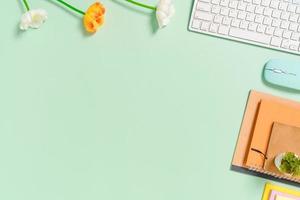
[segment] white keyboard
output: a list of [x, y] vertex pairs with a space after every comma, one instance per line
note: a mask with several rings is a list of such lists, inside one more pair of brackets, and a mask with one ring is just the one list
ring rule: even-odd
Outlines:
[[261, 46], [293, 53], [300, 54], [300, 4], [300, 0], [219, 0], [195, 0], [190, 22], [189, 28], [193, 31], [244, 42]]

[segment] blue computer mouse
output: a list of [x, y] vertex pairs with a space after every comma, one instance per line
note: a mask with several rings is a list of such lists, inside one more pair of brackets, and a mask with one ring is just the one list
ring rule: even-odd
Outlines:
[[279, 86], [287, 88], [296, 90], [300, 90], [300, 62], [291, 61], [278, 59], [272, 59], [267, 62], [264, 68], [264, 72], [263, 75], [265, 80], [270, 83]]

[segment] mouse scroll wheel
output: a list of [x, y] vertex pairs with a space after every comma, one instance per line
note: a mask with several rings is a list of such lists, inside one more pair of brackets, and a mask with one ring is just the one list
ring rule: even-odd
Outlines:
[[278, 69], [273, 69], [272, 71], [275, 73], [280, 73], [278, 74], [285, 73], [285, 71]]
[[282, 74], [286, 74], [286, 72], [280, 69], [274, 68], [268, 68], [266, 69], [275, 73]]
[[289, 73], [283, 70], [275, 68], [267, 68], [267, 70], [271, 71], [278, 74], [283, 74], [296, 76], [297, 75], [293, 73]]

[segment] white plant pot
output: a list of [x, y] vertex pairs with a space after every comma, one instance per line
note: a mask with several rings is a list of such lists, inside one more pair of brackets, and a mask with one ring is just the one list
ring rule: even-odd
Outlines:
[[279, 154], [275, 157], [274, 162], [275, 165], [280, 172], [281, 170], [280, 171], [281, 162], [286, 153], [282, 153], [280, 154]]

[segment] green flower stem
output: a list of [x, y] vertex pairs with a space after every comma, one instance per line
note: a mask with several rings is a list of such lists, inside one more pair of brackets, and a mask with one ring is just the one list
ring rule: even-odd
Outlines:
[[31, 10], [30, 9], [29, 5], [27, 1], [28, 0], [23, 0], [23, 2], [25, 6], [27, 11]]
[[85, 12], [81, 11], [83, 10], [78, 9], [71, 5], [62, 0], [54, 0], [56, 1], [67, 7], [76, 12], [80, 14], [85, 15]]
[[130, 0], [124, 0], [128, 2], [139, 6], [142, 7], [153, 10], [156, 10], [156, 7], [147, 5], [136, 1]]

